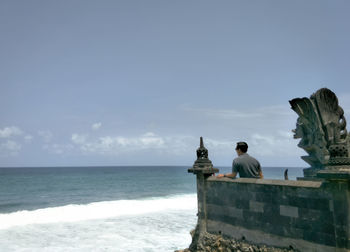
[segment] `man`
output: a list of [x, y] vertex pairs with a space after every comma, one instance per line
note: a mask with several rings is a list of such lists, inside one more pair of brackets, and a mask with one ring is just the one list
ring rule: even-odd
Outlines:
[[232, 173], [224, 174], [220, 174], [217, 176], [218, 178], [227, 177], [232, 178], [236, 178], [236, 177], [238, 173], [241, 178], [263, 178], [263, 176], [260, 164], [256, 159], [247, 154], [248, 146], [246, 142], [238, 142], [235, 150], [236, 150], [238, 157], [233, 160], [232, 169]]

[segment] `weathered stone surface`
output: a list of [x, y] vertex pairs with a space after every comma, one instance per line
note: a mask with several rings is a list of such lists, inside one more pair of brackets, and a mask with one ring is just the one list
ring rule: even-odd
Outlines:
[[283, 216], [298, 218], [299, 217], [298, 212], [298, 208], [293, 206], [280, 205], [280, 215]]
[[[215, 228], [211, 226], [209, 231], [232, 236], [222, 229], [222, 223], [235, 227], [270, 234], [287, 240], [278, 244], [284, 246], [288, 246], [290, 239], [297, 241], [304, 241], [308, 244], [302, 248], [313, 246], [310, 243], [330, 248], [335, 246], [339, 247], [344, 246], [344, 238], [348, 238], [348, 232], [345, 227], [348, 219], [348, 205], [346, 195], [348, 188], [348, 182], [336, 180], [332, 182], [321, 181], [260, 180], [255, 182], [248, 179], [233, 179], [227, 180], [211, 177], [206, 180], [206, 221], [214, 222]], [[253, 243], [257, 237], [247, 235], [246, 239]], [[339, 232], [336, 232], [336, 225], [338, 228]], [[292, 246], [299, 249], [298, 245]], [[317, 232], [317, 236], [312, 234]], [[231, 238], [241, 238], [235, 236]]]
[[260, 202], [254, 201], [249, 201], [249, 207], [251, 211], [258, 212], [264, 212], [264, 204]]
[[332, 91], [326, 88], [322, 88], [310, 96], [310, 98], [296, 98], [290, 101], [291, 107], [299, 116], [294, 133], [294, 138], [302, 138], [298, 145], [307, 152], [309, 156], [304, 156], [301, 158], [309, 164], [312, 168], [304, 170], [304, 176], [309, 177], [314, 177], [318, 171], [330, 166], [339, 165], [350, 165], [350, 136], [346, 129], [346, 122], [343, 109], [339, 106], [337, 97]]

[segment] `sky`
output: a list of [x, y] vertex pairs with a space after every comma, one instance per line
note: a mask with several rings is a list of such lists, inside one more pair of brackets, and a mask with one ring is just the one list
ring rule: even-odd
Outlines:
[[345, 112], [345, 117], [350, 119], [350, 1], [344, 0], [245, 1], [169, 0], [119, 0], [31, 1], [1, 0], [0, 8], [0, 167], [37, 166], [160, 165], [192, 165], [195, 160], [200, 136], [202, 136], [214, 166], [230, 166], [236, 154], [234, 148], [237, 141], [246, 141], [249, 146], [248, 152], [259, 160], [262, 166], [303, 167], [309, 166], [299, 157], [306, 153], [297, 146], [299, 140], [292, 138], [297, 116], [287, 101], [297, 97], [308, 97], [320, 88], [326, 87], [335, 92]]

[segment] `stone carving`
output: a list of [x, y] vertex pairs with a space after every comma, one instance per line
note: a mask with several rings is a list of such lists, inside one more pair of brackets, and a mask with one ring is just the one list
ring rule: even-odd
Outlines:
[[195, 161], [193, 167], [189, 169], [187, 171], [195, 174], [200, 173], [208, 175], [211, 175], [219, 171], [217, 168], [214, 168], [212, 162], [209, 160], [208, 155], [208, 151], [204, 146], [202, 137], [200, 137], [200, 146], [197, 150], [196, 152], [197, 156], [197, 160]]
[[208, 151], [204, 146], [203, 139], [204, 138], [200, 137], [200, 146], [196, 151], [197, 155], [197, 159], [194, 164], [192, 168], [199, 169], [207, 168], [212, 169], [213, 167], [212, 162], [209, 160], [208, 155]]
[[326, 88], [322, 88], [310, 96], [310, 98], [296, 98], [290, 101], [291, 108], [300, 116], [297, 120], [296, 129], [292, 131], [295, 133], [294, 138], [301, 138], [298, 146], [304, 149], [309, 155], [301, 158], [308, 163], [314, 169], [322, 169], [327, 166], [338, 165], [346, 165], [350, 164], [350, 140], [350, 134], [347, 133], [346, 126], [346, 122], [343, 109], [339, 106], [337, 97], [332, 91]]
[[197, 159], [208, 159], [208, 151], [204, 146], [203, 142], [203, 138], [201, 136], [200, 138], [200, 147], [198, 148], [196, 152], [197, 152]]

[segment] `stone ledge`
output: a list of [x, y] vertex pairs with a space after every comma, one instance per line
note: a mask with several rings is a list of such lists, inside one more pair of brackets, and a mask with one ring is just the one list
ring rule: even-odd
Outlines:
[[323, 185], [323, 181], [308, 181], [300, 180], [296, 181], [292, 180], [286, 180], [268, 179], [264, 179], [244, 178], [238, 178], [234, 179], [226, 178], [217, 178], [213, 176], [212, 176], [207, 179], [208, 182], [218, 182], [239, 183], [249, 184], [264, 185], [270, 185], [283, 186], [300, 187], [315, 188], [319, 188]]
[[325, 179], [344, 180], [350, 180], [350, 168], [348, 167], [344, 168], [330, 168], [323, 170], [322, 170], [317, 173], [317, 177]]

